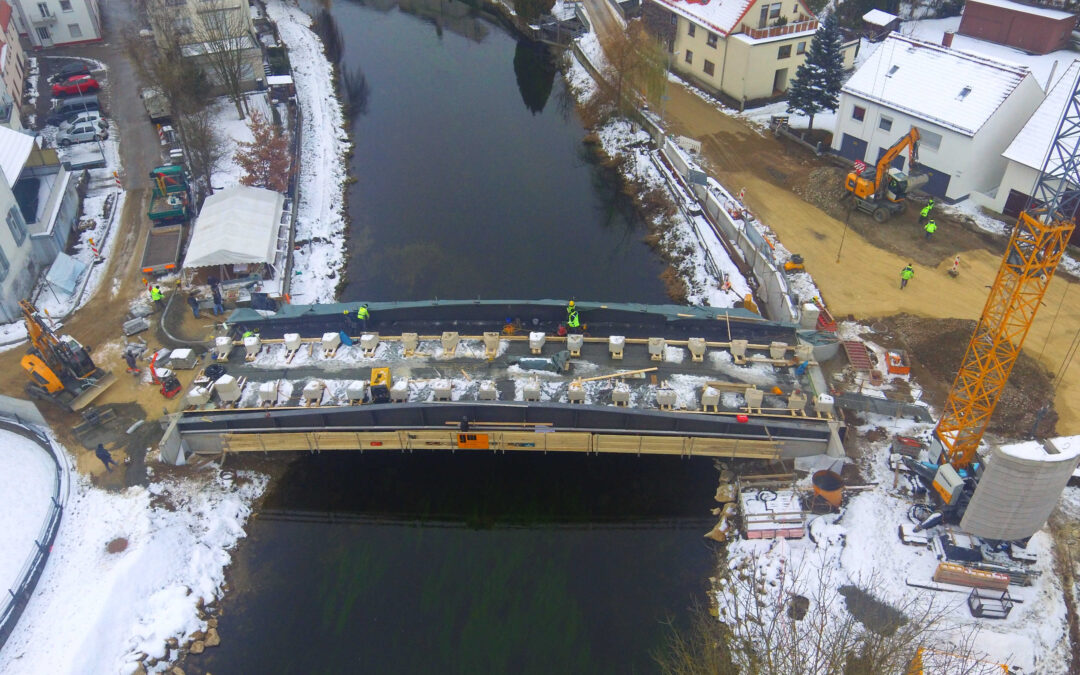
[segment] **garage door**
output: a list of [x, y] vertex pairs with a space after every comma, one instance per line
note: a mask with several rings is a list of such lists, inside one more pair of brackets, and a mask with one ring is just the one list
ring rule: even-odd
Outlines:
[[929, 182], [918, 189], [922, 190], [921, 191], [937, 197], [945, 197], [951, 179], [951, 175], [934, 169], [920, 163], [918, 174], [929, 174]]
[[1011, 189], [1007, 199], [1003, 208], [1003, 214], [1012, 217], [1018, 217], [1020, 213], [1027, 203], [1029, 196], [1014, 189]]
[[[891, 163], [891, 167], [903, 171], [906, 160], [906, 155], [900, 154], [895, 157]], [[879, 148], [876, 161], [880, 161], [881, 157], [888, 151], [884, 148]]]
[[841, 156], [853, 160], [865, 161], [868, 143], [863, 140], [845, 133], [842, 136], [842, 141], [840, 151]]

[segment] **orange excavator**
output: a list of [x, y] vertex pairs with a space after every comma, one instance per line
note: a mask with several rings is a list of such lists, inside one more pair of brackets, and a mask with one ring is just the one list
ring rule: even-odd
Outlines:
[[855, 170], [849, 172], [845, 180], [845, 189], [854, 199], [855, 207], [870, 214], [879, 223], [884, 223], [891, 217], [905, 211], [908, 192], [927, 183], [929, 175], [911, 176], [890, 165], [906, 148], [909, 153], [909, 167], [913, 172], [917, 165], [919, 133], [914, 126], [909, 132], [902, 137], [882, 155], [874, 167], [867, 167], [861, 171]]
[[25, 300], [20, 302], [31, 347], [20, 362], [31, 380], [26, 386], [27, 393], [32, 397], [52, 401], [69, 410], [76, 411], [82, 409], [116, 381], [115, 375], [97, 368], [85, 347], [68, 335], [57, 336], [33, 304]]

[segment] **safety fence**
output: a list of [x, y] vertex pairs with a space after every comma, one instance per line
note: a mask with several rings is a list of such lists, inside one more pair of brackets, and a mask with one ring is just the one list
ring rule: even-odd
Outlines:
[[27, 555], [15, 583], [11, 586], [0, 610], [0, 650], [4, 646], [27, 605], [42, 572], [59, 528], [63, 511], [70, 493], [70, 467], [69, 460], [64, 451], [53, 444], [46, 432], [47, 424], [33, 404], [4, 396], [0, 396], [0, 429], [15, 433], [33, 441], [49, 454], [55, 466], [55, 473], [50, 504], [32, 548]]

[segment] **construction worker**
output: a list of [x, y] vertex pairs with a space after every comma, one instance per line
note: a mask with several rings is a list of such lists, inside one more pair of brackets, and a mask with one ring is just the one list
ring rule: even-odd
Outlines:
[[570, 307], [566, 324], [569, 331], [572, 332], [580, 332], [580, 326], [581, 326], [579, 314], [576, 308]]
[[107, 471], [111, 472], [110, 464], [115, 465], [119, 465], [116, 461], [112, 459], [111, 454], [104, 446], [103, 444], [99, 443], [95, 451], [96, 457], [103, 462]]
[[566, 310], [568, 318], [572, 314], [576, 312], [575, 304], [575, 300], [570, 300], [567, 305]]
[[150, 290], [150, 297], [156, 308], [156, 311], [162, 311], [164, 308], [163, 293], [156, 283]]
[[211, 291], [213, 303], [213, 314], [217, 316], [224, 313], [223, 301], [219, 287], [216, 285], [211, 285]]
[[935, 221], [931, 219], [926, 223], [924, 227], [926, 239], [929, 240], [936, 231], [937, 230], [937, 226]]
[[930, 198], [925, 206], [921, 209], [920, 213], [919, 224], [924, 225], [929, 221], [929, 217], [935, 203], [933, 198]]
[[900, 274], [901, 279], [900, 284], [901, 290], [905, 288], [908, 282], [914, 275], [914, 270], [912, 264], [909, 263], [906, 267], [903, 268]]
[[141, 371], [137, 366], [136, 357], [134, 353], [130, 351], [125, 351], [123, 357], [127, 366], [127, 372], [137, 375], [141, 373]]
[[248, 329], [242, 334], [242, 338], [245, 338], [250, 337], [255, 335], [255, 331]]
[[199, 300], [195, 292], [193, 292], [188, 294], [187, 298], [187, 302], [191, 308], [193, 313], [193, 317], [196, 319], [200, 319], [199, 304]]

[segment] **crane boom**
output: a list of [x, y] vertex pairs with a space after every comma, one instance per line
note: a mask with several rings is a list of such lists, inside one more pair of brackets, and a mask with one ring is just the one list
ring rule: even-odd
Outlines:
[[990, 293], [946, 402], [935, 436], [941, 447], [942, 459], [959, 468], [967, 467], [975, 460], [977, 449], [1052, 278], [1075, 226], [1076, 211], [1080, 203], [1080, 158], [1077, 151], [1080, 138], [1080, 82], [1077, 78], [1032, 195], [1014, 228]]

